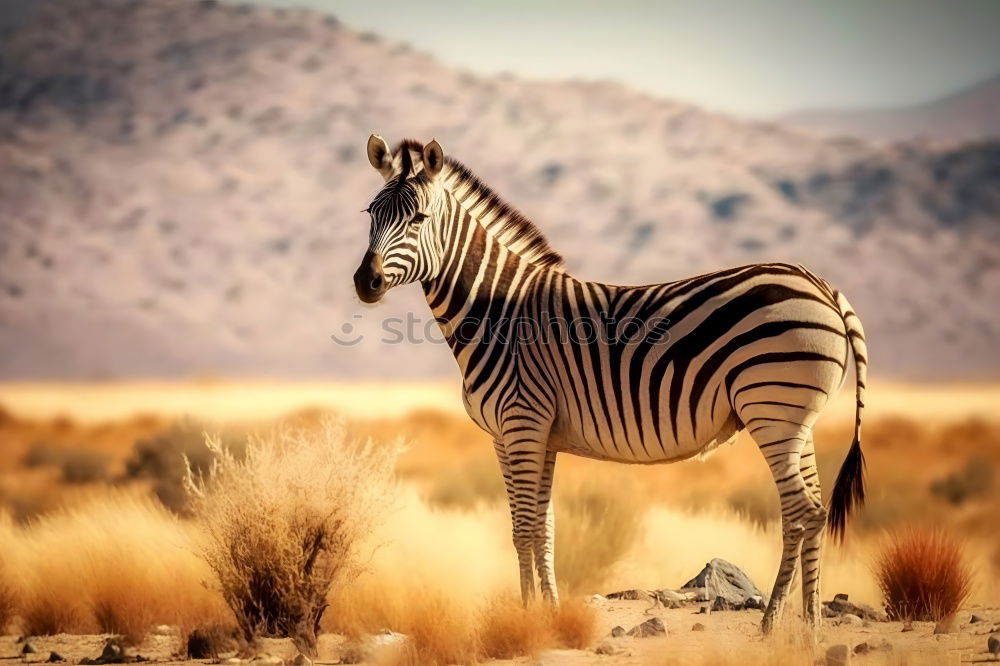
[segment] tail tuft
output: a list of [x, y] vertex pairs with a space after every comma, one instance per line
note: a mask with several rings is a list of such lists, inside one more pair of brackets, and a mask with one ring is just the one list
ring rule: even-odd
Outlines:
[[864, 481], [864, 474], [865, 462], [859, 439], [855, 439], [852, 444], [838, 474], [830, 501], [828, 519], [828, 527], [835, 543], [842, 543], [844, 538], [847, 519], [854, 509], [858, 508], [863, 504], [865, 496]]

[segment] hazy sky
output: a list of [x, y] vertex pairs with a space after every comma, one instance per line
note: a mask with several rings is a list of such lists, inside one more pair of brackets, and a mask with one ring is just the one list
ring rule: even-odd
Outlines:
[[261, 4], [314, 7], [333, 13], [348, 25], [411, 43], [448, 63], [479, 72], [510, 72], [533, 77], [612, 78], [652, 93], [692, 101], [710, 108], [746, 115], [768, 115], [806, 106], [890, 106], [927, 101], [1000, 73], [1000, 0], [720, 0], [591, 2], [587, 0], [509, 1], [367, 0], [253, 0]]

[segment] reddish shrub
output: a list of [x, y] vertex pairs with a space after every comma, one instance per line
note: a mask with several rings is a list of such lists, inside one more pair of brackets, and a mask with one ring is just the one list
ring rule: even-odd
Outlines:
[[876, 578], [883, 595], [887, 613], [891, 619], [937, 621], [958, 611], [971, 592], [972, 574], [964, 559], [964, 546], [940, 529], [905, 531], [892, 536], [879, 555], [875, 567]]

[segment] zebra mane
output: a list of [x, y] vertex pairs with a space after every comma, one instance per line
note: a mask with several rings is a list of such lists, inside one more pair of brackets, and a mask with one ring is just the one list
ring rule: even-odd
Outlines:
[[[525, 260], [535, 265], [545, 267], [560, 267], [563, 263], [563, 257], [551, 247], [541, 231], [535, 224], [502, 198], [467, 167], [453, 158], [445, 157], [446, 170], [442, 175], [456, 196], [471, 209], [478, 209], [487, 230], [499, 243]], [[422, 154], [423, 144], [413, 139], [403, 139], [393, 152], [393, 163], [399, 158], [400, 169], [399, 183], [403, 182], [416, 165], [421, 164], [420, 159], [414, 160], [411, 151]]]

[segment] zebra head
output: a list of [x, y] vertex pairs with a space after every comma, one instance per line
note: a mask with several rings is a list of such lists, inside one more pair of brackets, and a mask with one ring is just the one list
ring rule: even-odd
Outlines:
[[374, 134], [368, 139], [367, 152], [370, 164], [383, 175], [385, 183], [366, 210], [371, 216], [369, 246], [354, 276], [355, 289], [360, 299], [367, 303], [377, 303], [389, 288], [416, 281], [433, 278], [440, 270], [443, 255], [441, 201], [439, 175], [444, 165], [443, 150], [436, 140], [424, 146], [413, 140], [403, 141], [394, 155], [380, 136]]

